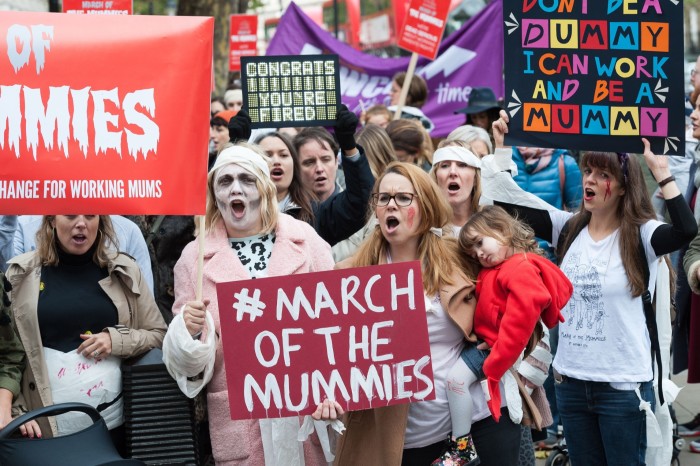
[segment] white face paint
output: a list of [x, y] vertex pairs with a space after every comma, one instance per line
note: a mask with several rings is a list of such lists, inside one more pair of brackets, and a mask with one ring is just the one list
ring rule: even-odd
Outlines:
[[229, 238], [240, 238], [259, 234], [262, 228], [261, 207], [261, 195], [257, 187], [256, 178], [251, 172], [236, 164], [231, 163], [220, 168], [215, 175], [214, 190], [217, 206], [222, 215]]

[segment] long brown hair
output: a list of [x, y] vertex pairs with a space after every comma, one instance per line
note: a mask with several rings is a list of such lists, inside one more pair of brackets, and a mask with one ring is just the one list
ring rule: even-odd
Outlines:
[[[93, 255], [93, 260], [98, 266], [103, 268], [107, 266], [109, 262], [115, 258], [118, 253], [118, 242], [110, 216], [106, 215], [100, 215], [99, 218], [97, 236], [95, 240], [97, 246]], [[41, 260], [43, 266], [55, 266], [59, 264], [59, 258], [58, 254], [59, 242], [55, 229], [52, 223], [55, 219], [55, 215], [47, 215], [43, 217], [36, 235], [37, 254]]]
[[[619, 242], [622, 261], [629, 283], [629, 289], [633, 297], [639, 296], [647, 289], [648, 284], [644, 282], [644, 269], [639, 252], [639, 236], [640, 226], [649, 220], [656, 218], [645, 182], [641, 165], [637, 157], [625, 153], [603, 152], [583, 152], [581, 160], [581, 172], [586, 168], [595, 168], [608, 171], [621, 185], [625, 190], [616, 212], [617, 217], [620, 221], [620, 235]], [[590, 221], [591, 213], [587, 211], [582, 203], [577, 213], [569, 221], [568, 230], [560, 249], [560, 260], [569, 248], [578, 234]]]
[[259, 137], [255, 140], [255, 144], [259, 144], [265, 139], [270, 137], [279, 139], [287, 148], [291, 155], [293, 162], [293, 175], [292, 180], [288, 189], [290, 198], [301, 209], [298, 218], [300, 220], [313, 225], [315, 217], [311, 203], [315, 200], [315, 196], [304, 188], [301, 183], [301, 174], [298, 154], [292, 142], [291, 138], [284, 134], [277, 132], [270, 132]]
[[[408, 179], [416, 192], [413, 202], [417, 205], [422, 218], [419, 227], [420, 239], [418, 245], [418, 256], [422, 264], [423, 286], [428, 295], [435, 295], [443, 284], [454, 284], [451, 276], [455, 268], [459, 268], [457, 261], [457, 245], [455, 237], [449, 237], [452, 209], [436, 185], [423, 170], [412, 164], [400, 162], [390, 163], [384, 172], [377, 180], [372, 193], [377, 195], [382, 179], [389, 174], [397, 174]], [[388, 243], [382, 233], [379, 225], [360, 246], [353, 260], [354, 266], [367, 266], [381, 264], [388, 253]], [[433, 227], [440, 228], [444, 236], [439, 236], [429, 230]]]

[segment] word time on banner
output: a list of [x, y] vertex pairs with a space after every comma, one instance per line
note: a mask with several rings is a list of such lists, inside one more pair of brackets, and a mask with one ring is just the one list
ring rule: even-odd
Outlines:
[[268, 418], [311, 414], [325, 398], [336, 400], [346, 411], [435, 399], [425, 305], [419, 262], [395, 264], [284, 276], [217, 284], [222, 339], [232, 419]]
[[683, 155], [685, 126], [683, 107], [684, 103], [683, 20], [683, 7], [681, 2], [654, 0], [525, 0], [521, 2], [507, 2], [503, 12], [505, 47], [506, 107], [511, 119], [507, 141], [510, 145], [643, 153], [642, 137], [649, 139], [655, 154]]
[[334, 124], [340, 99], [339, 61], [337, 55], [305, 55], [295, 56], [241, 57], [241, 66], [244, 107], [248, 109], [252, 128], [299, 126], [330, 126]]

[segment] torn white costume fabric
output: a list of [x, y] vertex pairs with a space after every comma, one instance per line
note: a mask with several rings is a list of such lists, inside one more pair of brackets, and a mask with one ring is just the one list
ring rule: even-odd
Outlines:
[[[163, 359], [169, 373], [176, 381], [181, 391], [190, 398], [194, 398], [212, 379], [216, 352], [216, 333], [208, 329], [215, 329], [212, 315], [207, 310], [203, 341], [193, 339], [186, 327], [182, 313], [175, 316], [168, 329], [163, 342]], [[305, 466], [302, 441], [307, 439], [315, 427], [327, 461], [332, 462], [334, 458], [326, 425], [330, 424], [335, 431], [342, 433], [344, 426], [340, 420], [329, 423], [322, 421], [315, 421], [308, 415], [300, 428], [299, 417], [264, 419], [259, 420], [266, 466]], [[196, 380], [189, 380], [202, 374], [203, 378]]]
[[479, 201], [481, 205], [489, 205], [496, 201], [527, 207], [546, 210], [558, 210], [535, 195], [525, 191], [514, 181], [512, 177], [513, 170], [511, 166], [512, 162], [512, 153], [510, 149], [502, 149], [496, 149], [495, 154], [490, 154], [482, 158], [481, 179], [482, 194]]
[[[657, 273], [655, 294], [656, 300], [656, 317], [663, 370], [660, 375], [657, 366], [654, 372], [654, 389], [656, 405], [655, 414], [647, 408], [647, 439], [646, 462], [647, 466], [666, 466], [670, 464], [673, 451], [672, 424], [668, 404], [675, 400], [680, 390], [669, 378], [670, 358], [670, 349], [672, 333], [670, 314], [670, 308], [671, 298], [670, 294], [669, 273], [666, 261], [661, 257]], [[661, 407], [658, 395], [658, 376], [663, 377], [663, 385], [665, 404]], [[645, 409], [644, 403], [640, 403], [640, 409]]]
[[[209, 382], [213, 375], [216, 350], [216, 336], [214, 331], [206, 331], [208, 329], [214, 329], [214, 323], [211, 315], [207, 310], [206, 315], [205, 342], [193, 339], [186, 327], [182, 313], [177, 314], [170, 324], [163, 342], [163, 360], [169, 373], [177, 383], [181, 391], [189, 398], [194, 398]], [[191, 380], [200, 374], [204, 374], [201, 379]]]

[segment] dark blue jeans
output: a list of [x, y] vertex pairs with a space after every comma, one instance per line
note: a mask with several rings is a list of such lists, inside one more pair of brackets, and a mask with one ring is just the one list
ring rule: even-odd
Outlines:
[[[563, 380], [555, 385], [558, 408], [566, 435], [566, 440], [572, 464], [576, 466], [633, 466], [645, 464], [646, 443], [646, 423], [645, 412], [639, 410], [640, 401], [634, 390], [617, 390], [605, 382], [593, 382], [563, 377]], [[642, 383], [639, 389], [643, 399], [651, 403], [654, 409], [654, 399], [652, 381]]]

